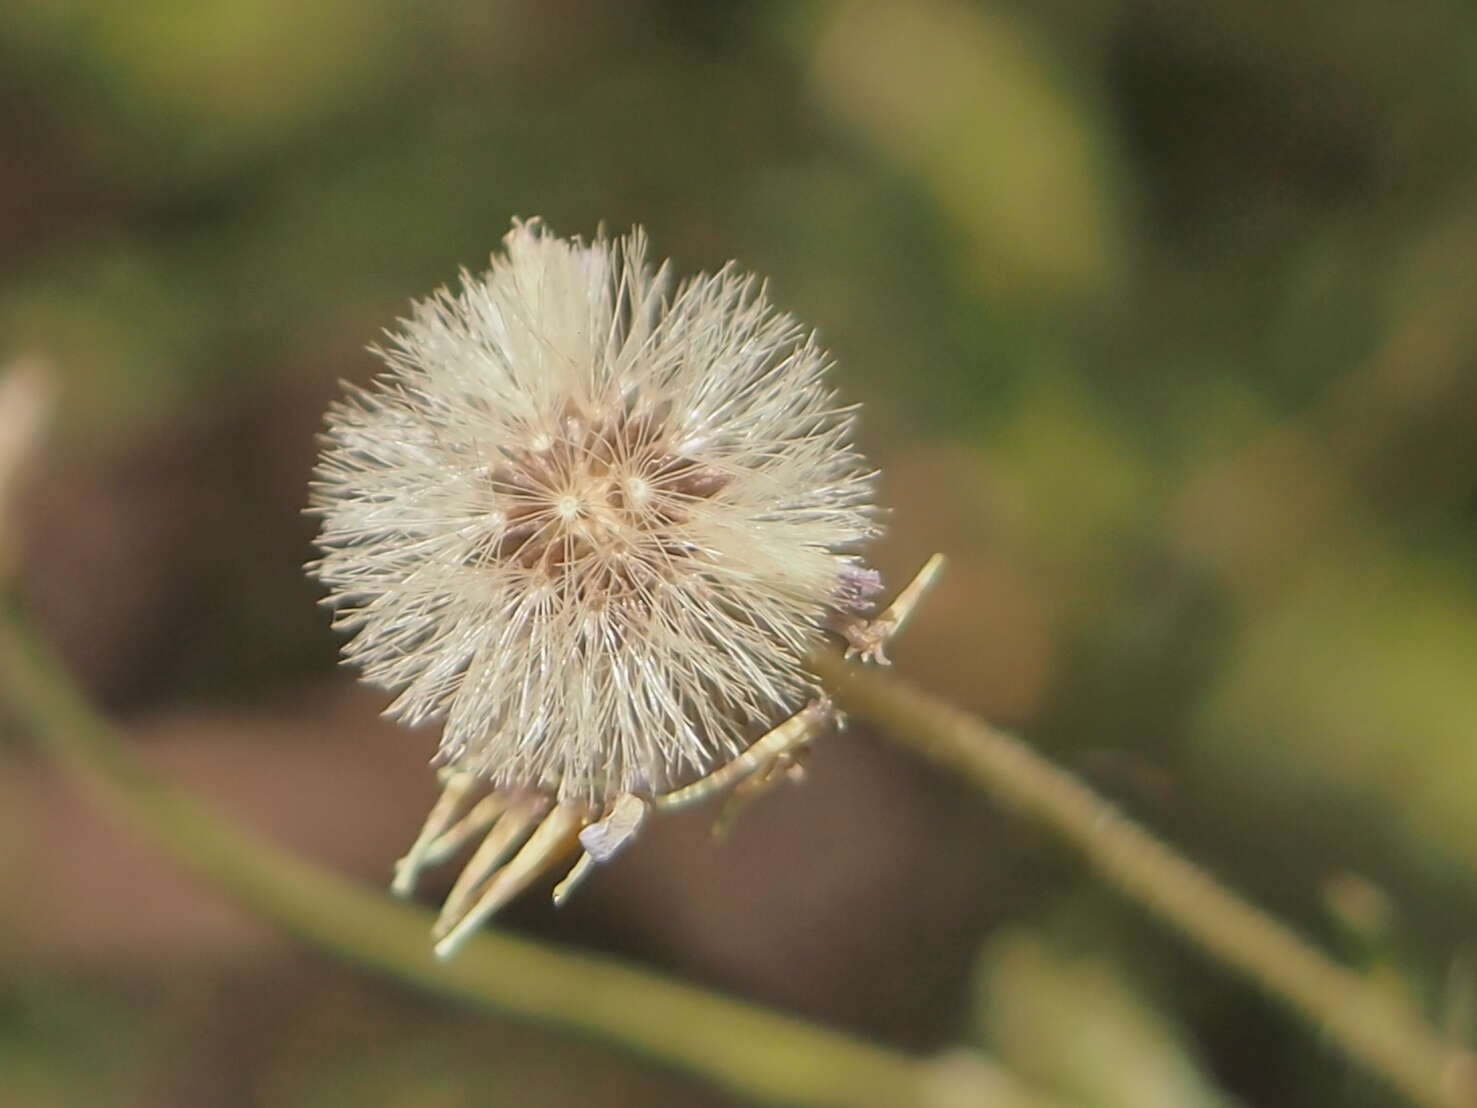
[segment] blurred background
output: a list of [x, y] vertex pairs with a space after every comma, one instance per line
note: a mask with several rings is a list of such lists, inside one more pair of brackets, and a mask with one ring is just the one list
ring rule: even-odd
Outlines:
[[[303, 573], [313, 526], [300, 513], [322, 411], [338, 384], [375, 371], [365, 347], [417, 297], [488, 259], [514, 216], [541, 215], [565, 235], [642, 224], [682, 273], [740, 260], [835, 353], [895, 513], [876, 560], [895, 583], [937, 549], [953, 566], [894, 653], [900, 672], [1014, 729], [1263, 904], [1470, 1042], [1477, 980], [1477, 9], [1435, 0], [1285, 0], [801, 3], [286, 0], [55, 0], [0, 8], [0, 359], [38, 352], [60, 375], [60, 417], [19, 519], [25, 594], [81, 678], [152, 762], [279, 844], [380, 885], [430, 804], [433, 739], [379, 721], [385, 695], [355, 686]], [[716, 845], [703, 811], [664, 821], [557, 914], [536, 894], [509, 910], [505, 926], [629, 959], [916, 1051], [976, 1043], [1056, 1103], [1103, 1106], [1390, 1105], [1395, 1100], [1280, 1008], [1096, 883], [1072, 852], [856, 728], [817, 749], [809, 784], [765, 797]], [[0, 1102], [31, 1108], [737, 1104], [734, 1100], [598, 1046], [452, 1008], [291, 945], [186, 878], [87, 804], [8, 724], [0, 732]]]

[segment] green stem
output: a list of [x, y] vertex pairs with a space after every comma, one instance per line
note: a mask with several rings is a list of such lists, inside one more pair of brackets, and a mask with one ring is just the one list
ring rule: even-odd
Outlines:
[[[434, 959], [427, 940], [430, 917], [270, 847], [231, 825], [139, 764], [107, 722], [90, 708], [47, 647], [32, 635], [12, 604], [0, 611], [0, 678], [49, 751], [112, 809], [155, 839], [166, 851], [257, 915], [338, 956], [471, 1004], [599, 1038], [766, 1104], [894, 1108], [941, 1103], [1025, 1104], [1025, 1097], [983, 1062], [920, 1060], [745, 1003], [722, 997], [595, 956], [551, 949], [531, 941], [489, 932], [470, 944], [453, 965]], [[874, 675], [857, 682], [855, 669], [828, 655], [811, 660], [842, 706], [909, 748], [967, 778], [1061, 834], [1085, 853], [1108, 881], [1322, 1027], [1329, 1038], [1417, 1102], [1430, 1108], [1472, 1108], [1477, 1104], [1477, 1064], [1470, 1053], [1438, 1039], [1417, 1016], [1235, 895], [1022, 742], [899, 681]]]
[[878, 728], [893, 741], [960, 775], [1058, 833], [1086, 855], [1105, 880], [1319, 1026], [1328, 1038], [1417, 1103], [1432, 1108], [1471, 1108], [1477, 1104], [1477, 1061], [1470, 1052], [1439, 1039], [1414, 1012], [1334, 962], [1269, 915], [1245, 901], [1146, 831], [1071, 775], [1051, 765], [1020, 740], [898, 680], [873, 674], [858, 682], [855, 669], [828, 655], [811, 661], [841, 707]]
[[273, 848], [229, 823], [141, 765], [109, 724], [91, 709], [49, 649], [34, 636], [11, 604], [0, 613], [0, 680], [47, 750], [113, 811], [150, 836], [159, 846], [253, 914], [330, 953], [444, 995], [522, 1019], [586, 1034], [720, 1085], [746, 1098], [771, 1104], [863, 1108], [937, 1105], [943, 1095], [971, 1104], [1019, 1104], [988, 1065], [918, 1059], [740, 1001], [723, 997], [596, 956], [552, 949], [535, 942], [489, 931], [469, 944], [453, 965], [431, 956], [428, 913], [396, 902]]

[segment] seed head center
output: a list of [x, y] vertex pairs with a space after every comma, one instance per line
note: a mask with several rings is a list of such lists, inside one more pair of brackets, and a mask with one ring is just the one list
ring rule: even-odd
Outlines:
[[594, 418], [572, 415], [561, 422], [557, 434], [543, 433], [504, 448], [488, 479], [496, 527], [475, 557], [480, 564], [513, 562], [552, 580], [576, 573], [598, 580], [604, 590], [629, 591], [629, 573], [611, 568], [637, 560], [657, 574], [668, 573], [685, 546], [674, 533], [689, 517], [697, 501], [719, 495], [728, 478], [694, 461], [677, 448], [661, 416], [630, 411]]

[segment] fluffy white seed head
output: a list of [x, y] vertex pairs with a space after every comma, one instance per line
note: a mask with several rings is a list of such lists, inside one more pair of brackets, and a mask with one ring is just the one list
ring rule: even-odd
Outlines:
[[313, 490], [323, 556], [313, 567], [351, 638], [343, 652], [369, 682], [399, 691], [389, 711], [408, 722], [443, 719], [441, 762], [477, 772], [497, 788], [547, 788], [565, 800], [602, 805], [618, 794], [666, 790], [723, 762], [815, 691], [803, 659], [827, 628], [864, 610], [878, 586], [855, 552], [873, 533], [870, 474], [850, 440], [851, 416], [824, 383], [827, 356], [795, 321], [771, 308], [761, 287], [732, 267], [671, 286], [666, 266], [650, 268], [641, 232], [613, 241], [564, 241], [531, 222], [515, 224], [489, 271], [419, 303], [380, 353], [389, 371], [332, 408]]

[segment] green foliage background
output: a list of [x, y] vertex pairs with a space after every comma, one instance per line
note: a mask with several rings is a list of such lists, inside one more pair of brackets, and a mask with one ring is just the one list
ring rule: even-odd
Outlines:
[[[895, 580], [938, 548], [953, 568], [897, 652], [899, 666], [926, 684], [1017, 728], [1243, 888], [1470, 1038], [1477, 981], [1477, 310], [1477, 10], [1437, 0], [1165, 5], [1139, 0], [847, 3], [503, 2], [74, 0], [0, 7], [0, 351], [43, 353], [64, 383], [60, 428], [27, 511], [28, 587], [98, 694], [133, 721], [184, 711], [245, 714], [211, 749], [294, 765], [249, 715], [269, 704], [288, 717], [331, 686], [334, 644], [297, 573], [310, 529], [297, 515], [317, 416], [337, 379], [372, 373], [364, 346], [416, 296], [485, 261], [515, 215], [543, 217], [564, 234], [641, 225], [684, 272], [738, 260], [829, 342], [896, 511], [878, 562]], [[825, 935], [805, 902], [790, 905], [789, 934], [836, 959], [810, 978], [723, 960], [724, 933], [686, 948], [660, 903], [624, 909], [615, 869], [587, 915], [515, 914], [514, 924], [627, 953], [915, 1047], [975, 1040], [1064, 1104], [1387, 1104], [1309, 1033], [1096, 888], [1065, 854], [951, 787], [866, 749], [865, 735], [828, 744], [842, 779], [851, 746], [887, 787], [853, 810], [842, 792], [787, 797], [800, 865], [826, 872], [825, 835], [847, 823], [899, 824], [898, 847], [862, 859], [877, 904], [931, 889], [875, 948]], [[25, 892], [54, 866], [58, 826], [45, 781], [15, 744], [0, 748], [0, 890], [0, 1078], [30, 1104], [404, 1105], [727, 1103], [594, 1049], [417, 1005], [278, 948], [38, 942], [54, 924]], [[125, 894], [76, 908], [100, 918], [149, 912]]]

